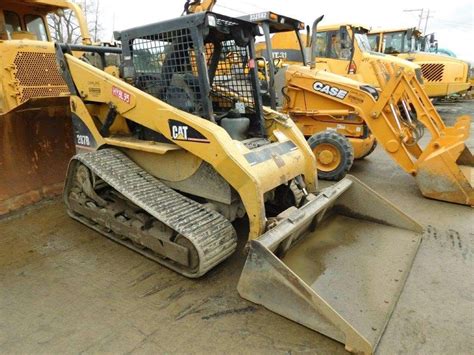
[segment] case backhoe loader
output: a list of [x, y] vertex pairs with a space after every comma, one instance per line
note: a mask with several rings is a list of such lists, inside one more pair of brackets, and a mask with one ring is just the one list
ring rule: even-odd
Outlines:
[[[57, 45], [58, 64], [69, 87], [75, 141], [78, 153], [69, 164], [64, 199], [71, 216], [108, 237], [188, 277], [199, 277], [228, 257], [236, 248], [236, 234], [232, 222], [245, 216], [248, 220], [249, 254], [238, 285], [241, 296], [345, 344], [347, 350], [368, 354], [374, 351], [402, 289], [420, 242], [421, 227], [415, 222], [355, 178], [349, 177], [316, 194], [317, 180], [316, 161], [304, 137], [289, 117], [262, 106], [255, 62], [254, 36], [258, 33], [258, 25], [210, 12], [194, 14], [119, 32], [116, 38], [123, 43], [121, 78], [114, 76], [72, 56], [66, 46]], [[90, 51], [105, 52], [106, 48], [89, 47]], [[233, 68], [229, 73], [222, 60]]]
[[[306, 137], [317, 159], [320, 178], [338, 180], [351, 168], [353, 157], [360, 158], [368, 155], [375, 147], [374, 137], [402, 169], [415, 177], [422, 194], [427, 197], [455, 203], [474, 205], [474, 158], [464, 142], [469, 138], [470, 120], [468, 116], [460, 117], [453, 127], [447, 128], [418, 81], [415, 72], [386, 61], [372, 61], [372, 72], [376, 75], [380, 90], [376, 90], [373, 86], [318, 69], [317, 62], [319, 32], [316, 27], [322, 17], [314, 22], [312, 30], [313, 35], [309, 44], [298, 33], [304, 26], [301, 22], [273, 13], [259, 13], [244, 17], [262, 25], [266, 40], [259, 52], [268, 62], [266, 73], [269, 102], [271, 106], [289, 114]], [[299, 65], [285, 66], [277, 70], [273, 65], [273, 60], [282, 56], [281, 47], [274, 51], [272, 46], [287, 37], [294, 36], [299, 44], [299, 52], [286, 53], [286, 61], [291, 54], [291, 62], [300, 59]], [[418, 143], [426, 131], [430, 132], [430, 141], [424, 148]], [[311, 49], [309, 60], [305, 49], [309, 45]], [[276, 34], [271, 38], [270, 33]]]
[[83, 13], [76, 4], [61, 0], [0, 0], [0, 215], [4, 214], [47, 197], [60, 194], [62, 190], [64, 175], [68, 162], [74, 153], [74, 147], [69, 109], [68, 88], [56, 66], [54, 46], [47, 22], [47, 15], [71, 12], [79, 26], [83, 44], [92, 44]]
[[422, 71], [424, 82], [423, 86], [425, 91], [430, 98], [444, 98], [455, 94], [462, 95], [467, 93], [471, 86], [469, 79], [469, 64], [462, 60], [444, 55], [421, 51], [421, 42], [424, 38], [419, 30], [415, 28], [402, 28], [404, 29], [381, 30], [373, 30], [369, 32], [368, 37], [371, 49], [377, 52], [394, 55], [420, 65]]

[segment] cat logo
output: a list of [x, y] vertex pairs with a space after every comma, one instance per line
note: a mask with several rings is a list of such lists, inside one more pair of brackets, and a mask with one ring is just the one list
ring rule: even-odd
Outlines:
[[313, 89], [316, 91], [327, 94], [342, 100], [343, 99], [347, 96], [348, 92], [344, 90], [340, 89], [336, 87], [331, 87], [330, 85], [319, 82], [315, 82], [313, 85]]
[[170, 133], [172, 140], [177, 141], [187, 141], [199, 143], [210, 143], [208, 139], [203, 135], [199, 132], [193, 128], [186, 125], [181, 122], [174, 120], [169, 120]]
[[187, 134], [188, 126], [172, 126], [172, 138], [175, 140], [187, 140], [188, 138]]

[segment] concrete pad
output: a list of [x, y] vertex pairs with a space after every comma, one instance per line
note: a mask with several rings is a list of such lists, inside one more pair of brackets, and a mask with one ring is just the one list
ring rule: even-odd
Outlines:
[[[22, 353], [238, 353], [300, 353], [341, 354], [346, 353], [342, 345], [240, 298], [235, 287], [245, 259], [243, 248], [246, 225], [237, 224], [241, 237], [238, 251], [229, 259], [199, 280], [189, 280], [107, 239], [68, 217], [61, 201], [55, 200], [34, 207], [18, 215], [0, 221], [0, 352], [5, 354]], [[426, 199], [421, 196], [413, 178], [397, 167], [379, 147], [370, 157], [355, 163], [352, 173], [394, 203], [424, 226], [424, 238], [405, 288], [378, 348], [379, 354], [408, 353], [426, 354], [433, 353], [471, 354], [474, 347], [474, 281], [473, 266], [474, 214], [472, 208]], [[453, 117], [462, 113], [474, 114], [474, 102], [438, 105], [439, 112], [452, 124]], [[468, 144], [473, 150], [474, 140], [472, 136]]]

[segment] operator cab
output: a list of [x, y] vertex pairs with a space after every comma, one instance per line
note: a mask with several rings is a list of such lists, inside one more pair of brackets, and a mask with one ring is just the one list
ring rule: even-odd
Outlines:
[[[263, 137], [264, 133], [262, 108], [255, 64], [254, 36], [259, 34], [257, 26], [249, 22], [210, 12], [203, 12], [116, 33], [115, 37], [122, 42], [123, 60], [123, 77], [139, 89], [179, 109], [215, 122], [224, 128], [234, 139], [243, 140], [249, 137]], [[140, 130], [145, 135], [144, 139], [151, 139], [145, 136], [151, 132], [143, 127], [132, 127], [132, 131]]]
[[373, 31], [368, 35], [369, 42], [372, 50], [386, 54], [395, 55], [402, 53], [411, 53], [420, 50], [422, 46], [420, 42], [421, 32], [414, 28], [408, 28], [408, 29], [385, 31], [381, 32]]
[[20, 8], [13, 3], [11, 4], [7, 3], [0, 11], [0, 39], [5, 40], [20, 40], [25, 39], [43, 41], [50, 41], [50, 35], [47, 28], [46, 16], [47, 12], [41, 10], [41, 8], [30, 6], [25, 7], [23, 4]]
[[47, 42], [55, 41], [59, 42], [91, 44], [86, 22], [84, 16], [76, 3], [62, 0], [5, 0], [0, 2], [0, 40], [29, 40]]
[[[257, 63], [261, 92], [264, 105], [269, 106], [274, 109], [282, 105], [282, 94], [280, 89], [284, 86], [285, 79], [284, 76], [283, 63], [285, 61], [295, 62], [305, 66], [307, 60], [306, 55], [304, 50], [305, 46], [300, 31], [305, 29], [305, 24], [298, 20], [271, 12], [261, 12], [240, 17], [240, 18], [260, 25], [263, 30], [264, 41], [256, 44], [257, 52]], [[273, 46], [279, 49], [274, 50]]]
[[331, 27], [329, 30], [323, 27], [316, 32], [316, 58], [327, 58], [345, 61], [349, 61], [353, 58], [355, 46], [363, 52], [371, 52], [372, 50], [371, 45], [367, 37], [368, 29], [362, 26], [354, 25], [343, 25], [338, 28]]

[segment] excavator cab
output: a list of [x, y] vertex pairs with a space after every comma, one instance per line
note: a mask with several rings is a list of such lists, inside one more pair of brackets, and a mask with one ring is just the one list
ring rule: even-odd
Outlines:
[[[210, 12], [202, 12], [123, 31], [117, 34], [123, 45], [121, 78], [98, 69], [70, 54], [74, 47], [57, 45], [57, 60], [72, 96], [70, 100], [78, 154], [71, 160], [63, 196], [70, 216], [112, 239], [187, 277], [200, 277], [235, 252], [237, 235], [232, 222], [247, 217], [249, 254], [238, 285], [240, 296], [346, 344], [347, 349], [356, 352], [372, 353], [377, 345], [407, 277], [420, 242], [422, 229], [417, 223], [355, 178], [347, 178], [332, 186], [318, 191], [315, 159], [304, 137], [289, 117], [263, 106], [260, 97], [254, 40], [259, 26], [249, 22]], [[106, 48], [89, 47], [89, 51], [106, 52]]]
[[423, 37], [421, 32], [415, 28], [400, 28], [402, 29], [378, 30], [372, 30], [368, 35], [369, 40], [374, 44], [373, 51], [394, 55], [420, 65], [424, 81], [424, 89], [428, 96], [433, 99], [439, 99], [456, 96], [461, 96], [467, 93], [470, 87], [469, 78], [469, 63], [460, 59], [416, 49], [421, 46], [420, 42]]

